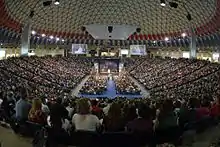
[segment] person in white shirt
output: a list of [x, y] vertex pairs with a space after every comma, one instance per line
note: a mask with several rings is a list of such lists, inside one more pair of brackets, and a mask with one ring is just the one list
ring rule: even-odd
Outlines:
[[42, 104], [42, 110], [44, 113], [44, 115], [45, 113], [47, 117], [48, 116], [50, 112], [49, 108], [46, 104], [47, 100], [46, 98], [41, 98]]
[[67, 108], [69, 118], [71, 118], [72, 117], [74, 112], [74, 108], [73, 108], [71, 103], [68, 103], [66, 107], [66, 110]]
[[79, 101], [78, 99], [77, 106], [77, 113], [75, 114], [74, 115], [72, 119], [72, 123], [75, 128], [76, 132], [77, 130], [90, 131], [95, 131], [99, 128], [101, 124], [100, 121], [97, 116], [90, 114], [90, 105], [87, 99], [80, 99]]
[[110, 107], [113, 101], [112, 100], [108, 100], [108, 102], [106, 103], [108, 103], [106, 107], [103, 108], [103, 111], [105, 115], [107, 115]]
[[49, 107], [46, 105], [42, 103], [42, 111], [48, 116], [50, 112]]

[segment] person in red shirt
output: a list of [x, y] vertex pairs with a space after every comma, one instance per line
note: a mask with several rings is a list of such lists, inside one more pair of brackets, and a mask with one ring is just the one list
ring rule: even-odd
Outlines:
[[46, 124], [46, 115], [43, 113], [42, 108], [42, 103], [40, 99], [34, 98], [36, 99], [31, 100], [33, 101], [32, 103], [32, 107], [30, 111], [29, 110], [29, 114], [28, 117], [29, 121], [36, 123], [42, 124]]
[[220, 96], [218, 96], [214, 103], [212, 105], [210, 111], [210, 115], [213, 117], [220, 117]]
[[208, 100], [207, 99], [203, 99], [205, 100], [201, 101], [201, 106], [200, 107], [196, 109], [197, 113], [197, 118], [200, 119], [206, 116], [209, 116], [210, 114], [210, 109], [209, 111], [210, 104]]
[[98, 106], [99, 104], [97, 100], [92, 100], [91, 103], [91, 108], [92, 110], [91, 111], [93, 115], [96, 115], [100, 120], [103, 116], [103, 112], [102, 109]]

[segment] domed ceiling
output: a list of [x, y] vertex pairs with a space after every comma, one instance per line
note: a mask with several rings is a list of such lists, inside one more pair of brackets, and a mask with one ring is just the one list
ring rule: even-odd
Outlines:
[[[161, 40], [165, 37], [177, 37], [184, 33], [190, 36], [189, 29], [191, 26], [195, 31], [198, 36], [217, 33], [220, 25], [220, 0], [166, 0], [166, 6], [162, 7], [160, 4], [160, 0], [60, 0], [60, 5], [54, 5], [54, 0], [53, 0], [51, 4], [47, 6], [42, 4], [47, 0], [0, 0], [0, 26], [5, 29], [14, 31], [19, 33], [24, 25], [27, 21], [31, 11], [35, 11], [32, 20], [32, 29], [41, 34], [52, 35], [65, 38], [72, 38], [83, 34], [82, 29], [81, 31], [82, 26], [92, 24], [103, 24], [132, 25], [141, 27], [141, 32], [137, 35], [131, 35], [130, 40]], [[186, 19], [189, 14], [192, 20]], [[173, 7], [172, 3], [177, 4]]]

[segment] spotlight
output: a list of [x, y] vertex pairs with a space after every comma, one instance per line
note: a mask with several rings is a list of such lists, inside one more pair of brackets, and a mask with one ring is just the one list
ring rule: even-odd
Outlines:
[[168, 41], [170, 39], [167, 37], [165, 37], [165, 41]]
[[51, 39], [55, 38], [51, 35], [50, 38]]
[[55, 39], [58, 41], [61, 39], [57, 38]]
[[54, 4], [57, 5], [61, 4], [60, 3], [59, 0], [55, 0]]
[[166, 6], [165, 0], [160, 0], [160, 5], [164, 7], [165, 6]]
[[66, 40], [62, 39], [62, 43], [63, 42]]
[[31, 33], [33, 35], [37, 34], [35, 33], [37, 32], [33, 30]]
[[186, 37], [186, 33], [182, 33], [181, 35], [182, 37]]
[[40, 36], [44, 37], [47, 35], [43, 34]]

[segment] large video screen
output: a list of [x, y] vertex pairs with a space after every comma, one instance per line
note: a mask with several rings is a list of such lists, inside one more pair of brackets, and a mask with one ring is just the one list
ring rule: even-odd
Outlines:
[[121, 55], [128, 55], [129, 52], [128, 49], [121, 49]]
[[87, 52], [87, 44], [72, 44], [72, 54], [86, 54]]
[[144, 45], [130, 45], [130, 54], [133, 55], [146, 55], [146, 46]]

